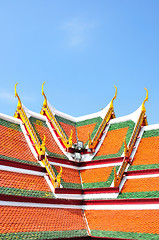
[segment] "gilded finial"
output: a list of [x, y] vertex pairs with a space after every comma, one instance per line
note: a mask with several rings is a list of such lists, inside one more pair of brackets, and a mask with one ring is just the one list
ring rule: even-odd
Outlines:
[[42, 85], [42, 94], [44, 97], [43, 107], [46, 108], [47, 106], [47, 99], [43, 89], [43, 87], [45, 83], [45, 81]]
[[145, 87], [144, 89], [146, 90], [146, 97], [143, 102], [142, 105], [142, 112], [146, 112], [145, 103], [147, 100], [148, 102], [148, 91]]
[[126, 142], [126, 139], [124, 137], [124, 153], [125, 157], [128, 157], [129, 155], [129, 149]]
[[69, 139], [69, 146], [72, 147], [72, 142], [73, 134], [73, 130], [71, 128], [71, 133]]
[[117, 88], [114, 84], [114, 86], [116, 90], [115, 89], [115, 94], [111, 101], [110, 105], [110, 109], [111, 107], [113, 110], [114, 106], [113, 108], [113, 102], [115, 98], [116, 100], [117, 92]]
[[18, 99], [18, 104], [17, 107], [19, 111], [22, 107], [21, 101], [17, 93], [16, 87], [18, 84], [17, 82], [15, 85], [15, 97], [19, 98]]

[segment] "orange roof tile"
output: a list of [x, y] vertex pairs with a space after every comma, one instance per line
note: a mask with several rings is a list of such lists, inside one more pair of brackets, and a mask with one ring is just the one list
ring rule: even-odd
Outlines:
[[14, 188], [30, 190], [44, 191], [51, 192], [51, 191], [47, 183], [46, 182], [45, 178], [42, 176], [33, 175], [20, 173], [15, 172], [1, 171], [0, 170], [1, 180], [0, 185], [1, 187]]
[[91, 124], [85, 125], [77, 127], [77, 133], [78, 139], [79, 141], [83, 141], [84, 145], [87, 141], [88, 139], [88, 132], [90, 132], [90, 135], [92, 133], [97, 123], [93, 123]]
[[[62, 168], [62, 178], [64, 182], [76, 183], [81, 184], [80, 175], [79, 176], [79, 171], [74, 169], [63, 167]], [[53, 166], [56, 168], [57, 172], [60, 172], [60, 167], [58, 166]]]
[[70, 137], [71, 131], [72, 130], [73, 130], [73, 134], [72, 139], [73, 143], [76, 143], [77, 141], [76, 134], [76, 130], [75, 126], [70, 125], [63, 122], [59, 122], [62, 127], [64, 130], [67, 136]]
[[91, 169], [87, 169], [79, 171], [81, 172], [81, 174], [82, 182], [86, 183], [101, 182], [106, 182], [108, 180], [109, 176], [111, 173], [114, 167], [112, 165], [111, 167], [97, 168]]
[[154, 164], [158, 164], [159, 162], [159, 136], [155, 136], [155, 137], [142, 138], [141, 140], [138, 148], [133, 161], [132, 163], [132, 167], [134, 165], [139, 165]]
[[2, 233], [13, 233], [20, 232], [53, 231], [77, 230], [85, 229], [85, 223], [84, 223], [82, 210], [78, 209], [62, 209], [52, 208], [24, 207], [2, 206], [1, 207], [1, 213], [2, 229]]
[[64, 155], [64, 154], [59, 147], [53, 137], [49, 129], [49, 128], [46, 127], [41, 125], [35, 124], [34, 123], [36, 130], [37, 130], [39, 134], [41, 139], [43, 139], [43, 135], [47, 136], [46, 137], [46, 147], [48, 151], [59, 154]]
[[0, 154], [5, 156], [23, 160], [25, 160], [33, 162], [37, 162], [30, 149], [22, 132], [18, 131], [14, 129], [10, 128], [0, 125], [1, 138], [0, 143]]
[[159, 234], [159, 210], [86, 210], [85, 212], [90, 229], [95, 230], [115, 231], [126, 232], [144, 233], [148, 233]]
[[155, 191], [159, 191], [159, 177], [148, 177], [150, 178], [145, 178], [129, 179], [127, 180], [124, 185], [121, 192], [123, 193], [126, 192], [138, 192]]
[[124, 137], [125, 139], [128, 129], [128, 127], [124, 127], [126, 128], [122, 128], [115, 130], [108, 131], [108, 132], [99, 150], [96, 155], [97, 156], [113, 154], [119, 153], [118, 152], [122, 146], [122, 145], [124, 141]]

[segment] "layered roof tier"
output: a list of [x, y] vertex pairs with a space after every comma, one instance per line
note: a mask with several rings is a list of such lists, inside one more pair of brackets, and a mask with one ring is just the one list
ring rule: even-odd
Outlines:
[[27, 174], [15, 172], [8, 171], [4, 171], [0, 170], [1, 179], [0, 186], [0, 190], [1, 194], [10, 195], [22, 196], [31, 197], [50, 198], [54, 198], [54, 194], [53, 194], [44, 177], [45, 176], [42, 176]]
[[1, 206], [2, 233], [1, 235], [3, 240], [11, 239], [15, 239], [19, 240], [24, 239], [31, 239], [35, 240], [40, 239], [47, 239], [62, 238], [64, 239], [70, 237], [80, 237], [89, 236], [86, 229], [86, 225], [83, 217], [83, 213], [81, 209], [69, 209], [49, 208], [27, 207]]
[[[151, 169], [159, 168], [159, 128], [155, 127], [155, 129], [147, 130], [145, 130], [142, 136], [140, 143], [138, 147], [135, 155], [131, 166], [129, 167], [128, 171], [136, 170]], [[146, 128], [149, 129], [149, 127]]]
[[157, 240], [159, 236], [159, 210], [154, 210], [151, 209], [147, 210], [86, 210], [85, 212], [91, 233], [92, 236], [109, 238], [110, 239], [135, 239], [148, 240], [152, 239]]

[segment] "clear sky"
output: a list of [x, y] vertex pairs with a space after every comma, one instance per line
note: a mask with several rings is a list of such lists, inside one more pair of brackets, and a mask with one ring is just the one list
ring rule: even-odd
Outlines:
[[14, 98], [14, 86], [18, 81], [17, 91], [24, 105], [31, 110], [39, 113], [43, 103], [43, 97], [41, 94], [41, 88], [43, 81], [47, 82], [44, 87], [45, 93], [50, 103], [57, 109], [73, 116], [80, 116], [98, 111], [105, 107], [110, 101], [115, 94], [114, 83], [117, 87], [118, 91], [117, 98], [114, 102], [115, 113], [117, 117], [123, 116], [131, 113], [137, 109], [143, 101], [146, 95], [144, 88], [145, 86], [149, 92], [149, 100], [146, 104], [147, 115], [149, 124], [159, 123], [159, 0], [57, 0], [0, 0], [0, 112], [12, 116], [17, 107], [17, 99]]

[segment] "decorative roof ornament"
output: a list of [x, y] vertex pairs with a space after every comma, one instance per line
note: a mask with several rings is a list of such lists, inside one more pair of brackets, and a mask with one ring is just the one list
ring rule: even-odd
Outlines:
[[124, 153], [125, 157], [129, 157], [129, 147], [128, 147], [126, 142], [126, 138], [124, 138]]
[[111, 109], [114, 109], [113, 102], [115, 98], [116, 100], [117, 92], [117, 88], [114, 84], [114, 86], [116, 90], [115, 89], [115, 94], [111, 101], [110, 106]]
[[45, 148], [46, 140], [46, 136], [44, 134], [43, 137], [42, 144], [40, 146], [40, 155], [45, 155]]
[[89, 134], [88, 137], [88, 145], [90, 149], [95, 149], [95, 148], [99, 142], [100, 140], [101, 135], [103, 132], [106, 126], [110, 119], [115, 118], [114, 108], [113, 103], [114, 99], [116, 99], [117, 93], [117, 88], [114, 84], [115, 90], [116, 88], [115, 94], [111, 101], [109, 108], [107, 112], [98, 129], [93, 139], [91, 141]]
[[91, 144], [91, 135], [89, 131], [88, 133], [88, 148], [90, 148]]
[[17, 109], [20, 110], [22, 108], [22, 104], [19, 96], [17, 93], [16, 87], [18, 84], [17, 82], [15, 85], [15, 97], [19, 98], [18, 99]]
[[57, 186], [55, 187], [59, 188], [61, 183], [62, 171], [62, 167], [60, 165], [60, 171], [56, 178], [57, 184]]
[[145, 87], [144, 89], [146, 90], [146, 97], [143, 102], [142, 105], [142, 112], [146, 113], [144, 112], [146, 112], [145, 103], [147, 100], [148, 102], [148, 91]]
[[42, 94], [44, 97], [43, 107], [46, 108], [47, 106], [47, 99], [43, 89], [43, 87], [45, 83], [45, 81], [42, 85]]
[[69, 146], [72, 147], [72, 142], [73, 134], [73, 130], [71, 128], [71, 133], [69, 139]]

